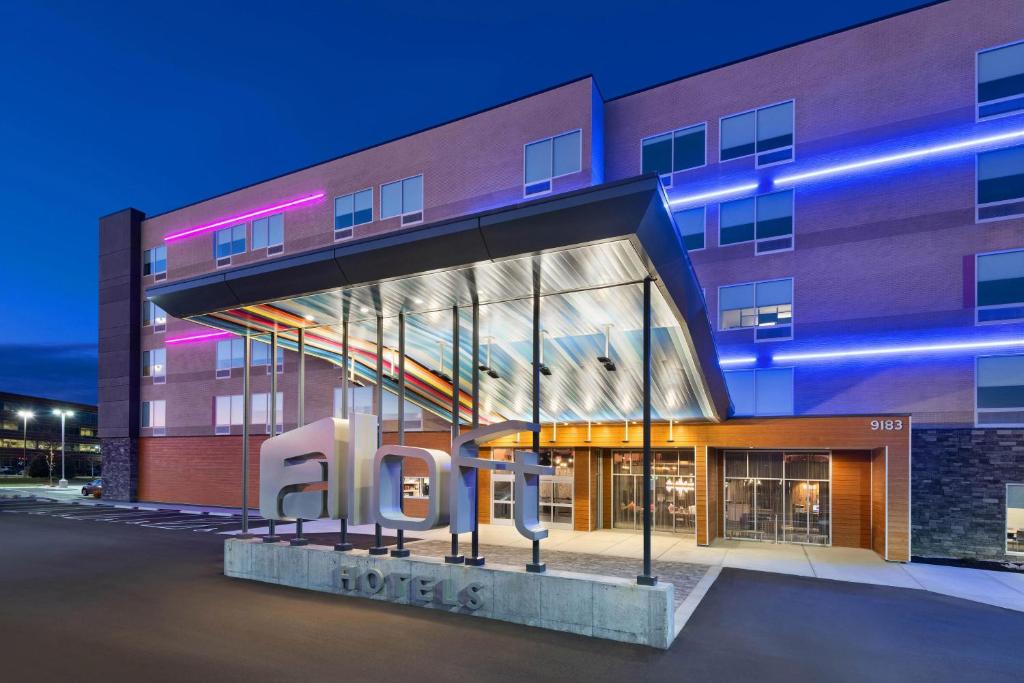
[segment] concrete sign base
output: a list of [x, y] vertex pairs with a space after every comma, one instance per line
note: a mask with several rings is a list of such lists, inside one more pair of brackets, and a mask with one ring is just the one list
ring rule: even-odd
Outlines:
[[521, 568], [489, 564], [482, 567], [446, 564], [442, 558], [370, 556], [366, 551], [337, 552], [326, 546], [292, 546], [282, 543], [264, 543], [259, 539], [230, 539], [225, 542], [224, 575], [341, 595], [419, 606], [664, 649], [668, 648], [675, 636], [673, 585], [664, 582], [649, 588], [625, 579], [551, 570], [538, 575]]

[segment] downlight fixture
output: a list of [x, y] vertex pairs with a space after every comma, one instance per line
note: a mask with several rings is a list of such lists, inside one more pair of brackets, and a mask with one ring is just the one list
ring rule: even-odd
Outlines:
[[617, 370], [615, 363], [610, 359], [610, 332], [612, 325], [608, 323], [605, 327], [605, 346], [604, 355], [597, 357], [597, 360], [604, 366], [605, 370], [612, 372]]

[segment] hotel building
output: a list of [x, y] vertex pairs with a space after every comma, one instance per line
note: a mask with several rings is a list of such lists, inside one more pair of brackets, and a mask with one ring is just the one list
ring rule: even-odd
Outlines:
[[[382, 439], [449, 450], [454, 405], [461, 425], [540, 417], [542, 459], [557, 469], [542, 485], [541, 514], [548, 524], [581, 530], [641, 527], [644, 379], [649, 377], [654, 531], [693, 535], [702, 546], [721, 538], [872, 548], [888, 560], [935, 556], [1005, 560], [1024, 557], [1024, 17], [1018, 0], [948, 0], [609, 99], [590, 76], [156, 216], [129, 208], [100, 218], [100, 425], [106, 498], [239, 506], [243, 422], [249, 413], [253, 453], [270, 432], [353, 411], [382, 414]], [[513, 488], [507, 475], [484, 473], [478, 511], [481, 523], [510, 524]], [[429, 482], [410, 467], [406, 473], [407, 509], [414, 510]], [[531, 445], [526, 434], [490, 444], [492, 459]], [[258, 468], [253, 457], [248, 503], [256, 506]], [[242, 387], [248, 337], [251, 399]]]

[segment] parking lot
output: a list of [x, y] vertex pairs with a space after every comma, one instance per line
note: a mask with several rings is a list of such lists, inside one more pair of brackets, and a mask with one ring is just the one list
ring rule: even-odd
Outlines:
[[[169, 530], [190, 531], [200, 533], [223, 533], [240, 531], [242, 527], [241, 516], [226, 512], [216, 512], [183, 510], [172, 507], [161, 507], [105, 504], [86, 499], [65, 502], [42, 498], [5, 496], [0, 493], [0, 513], [58, 517], [70, 520], [115, 524], [121, 524]], [[254, 527], [264, 525], [266, 521], [257, 515], [250, 515], [250, 524]]]

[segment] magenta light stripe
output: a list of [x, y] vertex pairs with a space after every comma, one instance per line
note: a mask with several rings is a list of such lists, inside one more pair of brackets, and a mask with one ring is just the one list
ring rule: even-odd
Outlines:
[[220, 338], [227, 336], [233, 336], [233, 333], [226, 331], [218, 331], [214, 332], [204, 333], [193, 335], [168, 339], [164, 342], [167, 344], [173, 344], [190, 342], [195, 341], [200, 341], [209, 339]]
[[214, 229], [278, 211], [318, 200], [325, 196], [324, 191], [315, 194], [303, 197], [240, 215], [224, 219], [213, 223], [195, 227], [164, 236], [165, 242], [169, 242], [175, 240], [210, 231]]

